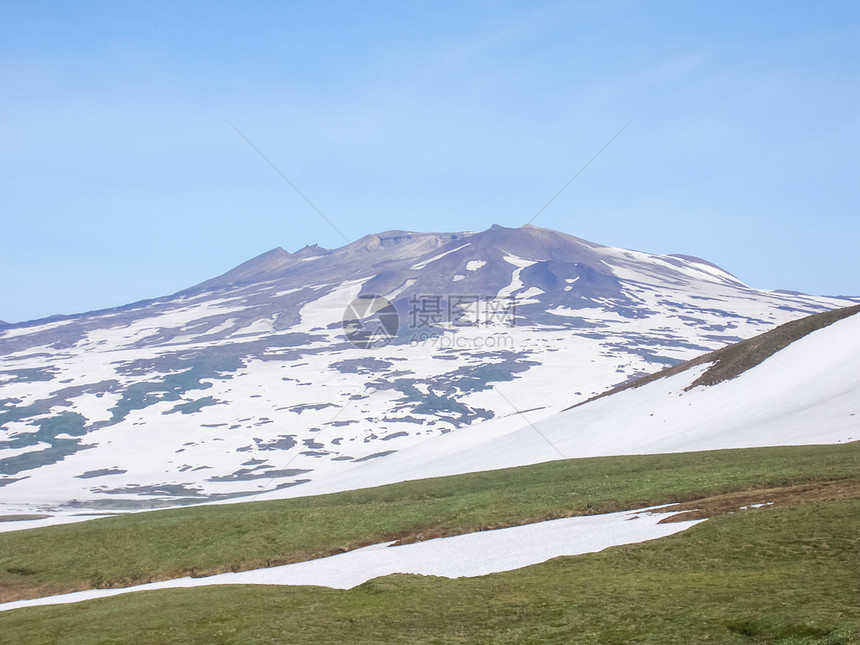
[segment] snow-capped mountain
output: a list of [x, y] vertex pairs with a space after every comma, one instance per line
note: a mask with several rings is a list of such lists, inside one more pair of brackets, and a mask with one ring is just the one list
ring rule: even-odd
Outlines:
[[218, 277], [174, 295], [114, 309], [0, 328], [0, 499], [9, 510], [54, 507], [73, 500], [88, 507], [126, 507], [208, 501], [298, 485], [348, 464], [382, 458], [433, 436], [532, 408], [536, 417], [579, 403], [617, 384], [754, 335], [807, 314], [852, 304], [852, 300], [753, 289], [713, 264], [687, 256], [662, 256], [604, 246], [547, 229], [494, 227], [479, 233], [383, 232], [331, 251], [311, 245], [294, 254], [276, 248]]

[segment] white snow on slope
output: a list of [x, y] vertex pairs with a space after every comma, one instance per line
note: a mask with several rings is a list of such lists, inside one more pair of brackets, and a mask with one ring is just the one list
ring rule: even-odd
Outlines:
[[104, 514], [96, 515], [70, 514], [65, 514], [30, 520], [6, 521], [0, 522], [0, 533], [35, 528], [74, 523], [102, 518], [108, 516]]
[[522, 258], [509, 254], [504, 257], [505, 261], [517, 267], [512, 274], [511, 283], [499, 291], [496, 297], [500, 299], [508, 297], [524, 287], [520, 274], [522, 269], [535, 264], [535, 261]]
[[[559, 358], [550, 376], [540, 383], [523, 379], [471, 394], [467, 400], [473, 406], [485, 406], [497, 398], [526, 413], [498, 418], [408, 445], [397, 438], [384, 444], [399, 451], [382, 458], [353, 463], [328, 463], [312, 457], [283, 457], [272, 462], [275, 467], [314, 468], [305, 484], [263, 493], [267, 480], [218, 482], [218, 491], [228, 492], [260, 486], [256, 499], [304, 496], [370, 487], [394, 482], [531, 464], [565, 458], [794, 444], [836, 443], [860, 439], [860, 314], [844, 320], [805, 337], [734, 380], [711, 387], [684, 391], [707, 365], [564, 412], [558, 403], [530, 412], [528, 402], [552, 400], [545, 390], [566, 381], [570, 367], [566, 357], [584, 355], [575, 346], [554, 355]], [[170, 402], [139, 412], [115, 429], [101, 455], [94, 450], [83, 451], [53, 466], [50, 479], [17, 482], [31, 506], [7, 497], [2, 507], [6, 513], [44, 512], [58, 490], [77, 496], [85, 494], [95, 480], [76, 478], [81, 473], [108, 465], [129, 468], [121, 458], [130, 453], [141, 463], [152, 464], [153, 477], [169, 468], [183, 466], [179, 478], [195, 474], [192, 468], [211, 467], [201, 473], [230, 472], [242, 467], [249, 453], [235, 452], [249, 441], [244, 433], [229, 432], [219, 441], [212, 441], [200, 423], [218, 422], [216, 407], [205, 408], [196, 415], [173, 415], [171, 433], [140, 432], [135, 424], [159, 417]], [[237, 414], [253, 415], [252, 402], [283, 396], [282, 388], [274, 390], [270, 386], [285, 369], [274, 363], [251, 370], [260, 378], [215, 382], [207, 394], [230, 402]], [[317, 371], [328, 378], [330, 408], [303, 411], [301, 419], [327, 429], [317, 434], [321, 441], [337, 435], [354, 455], [366, 445], [359, 434], [347, 434], [352, 426], [336, 428], [325, 425], [349, 402], [350, 390], [338, 387], [338, 380], [350, 376], [324, 371], [321, 366]], [[297, 415], [285, 410], [268, 413], [276, 423], [251, 429], [261, 437], [264, 429], [290, 423]], [[100, 485], [127, 486], [134, 482], [129, 473], [103, 478]], [[175, 465], [165, 462], [160, 446], [168, 445]], [[586, 362], [598, 379], [603, 362]], [[194, 456], [182, 451], [189, 441], [196, 444]], [[94, 441], [109, 429], [101, 429], [88, 435]], [[409, 366], [416, 370], [420, 364], [414, 355]], [[300, 388], [297, 383], [285, 382], [283, 387]], [[264, 394], [262, 399], [251, 398], [256, 391]]]
[[375, 578], [400, 573], [438, 576], [450, 578], [471, 577], [512, 570], [544, 562], [553, 558], [595, 552], [614, 546], [641, 542], [667, 536], [687, 529], [703, 520], [698, 520], [659, 524], [660, 520], [670, 514], [660, 512], [660, 507], [593, 516], [566, 518], [510, 528], [485, 531], [398, 546], [383, 543], [320, 559], [270, 568], [198, 578], [189, 577], [119, 589], [91, 590], [49, 597], [0, 604], [0, 611], [32, 606], [70, 603], [138, 591], [229, 584], [305, 585], [349, 589]]
[[[10, 448], [0, 449], [0, 459], [3, 459], [45, 449], [51, 445], [44, 442], [37, 442], [39, 443], [18, 448]], [[14, 424], [8, 424], [11, 426]]]
[[602, 247], [599, 252], [611, 267], [614, 274], [623, 279], [648, 282], [659, 276], [661, 271], [668, 270], [683, 273], [692, 280], [703, 280], [732, 286], [748, 287], [743, 282], [721, 269], [703, 262], [671, 256], [662, 256], [633, 250], [610, 247]]
[[534, 464], [565, 458], [666, 453], [733, 448], [838, 443], [860, 440], [860, 315], [855, 315], [805, 336], [738, 377], [712, 386], [683, 391], [710, 366], [704, 364], [668, 378], [661, 379], [638, 388], [626, 390], [550, 416], [546, 410], [487, 421], [456, 433], [433, 437], [376, 462], [350, 465], [341, 471], [286, 491], [264, 494], [261, 498], [302, 496], [362, 488], [403, 481]]
[[411, 270], [420, 270], [424, 268], [431, 263], [447, 255], [455, 252], [470, 245], [472, 243], [467, 243], [463, 245], [432, 257], [426, 260], [416, 264], [410, 267]]
[[334, 321], [342, 319], [343, 313], [347, 306], [359, 295], [362, 286], [366, 279], [358, 279], [344, 282], [332, 292], [304, 306], [300, 311], [301, 324], [298, 328], [302, 330], [310, 330], [320, 327], [324, 327]]

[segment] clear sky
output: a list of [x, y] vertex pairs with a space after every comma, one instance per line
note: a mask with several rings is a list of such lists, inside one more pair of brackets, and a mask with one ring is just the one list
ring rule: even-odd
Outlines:
[[524, 224], [628, 122], [624, 132], [533, 222], [601, 243], [659, 253], [686, 253], [714, 261], [753, 286], [860, 296], [860, 2], [475, 1], [331, 2], [0, 1], [0, 318], [11, 322], [114, 306], [187, 288], [278, 245], [292, 252], [312, 242], [331, 249], [345, 243], [230, 126], [232, 122], [351, 239], [390, 229], [426, 231], [478, 230]]

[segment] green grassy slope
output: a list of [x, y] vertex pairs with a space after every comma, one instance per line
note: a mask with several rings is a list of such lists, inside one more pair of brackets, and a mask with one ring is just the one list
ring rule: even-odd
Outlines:
[[860, 443], [850, 445], [732, 450], [681, 454], [578, 459], [517, 468], [396, 484], [377, 488], [309, 498], [156, 511], [68, 525], [0, 534], [0, 600], [7, 601], [97, 587], [116, 587], [177, 577], [249, 569], [308, 559], [387, 540], [411, 540], [531, 522], [556, 517], [608, 512], [701, 498], [724, 493], [818, 481], [860, 479]]
[[611, 549], [596, 554], [557, 559], [520, 570], [477, 578], [453, 580], [416, 576], [388, 576], [347, 591], [305, 587], [218, 587], [138, 593], [73, 605], [24, 609], [0, 614], [0, 641], [19, 644], [131, 644], [202, 643], [211, 644], [336, 643], [714, 643], [727, 644], [834, 645], [860, 642], [860, 594], [858, 590], [860, 500], [843, 500], [828, 503], [758, 509], [718, 516], [683, 533], [655, 541]]

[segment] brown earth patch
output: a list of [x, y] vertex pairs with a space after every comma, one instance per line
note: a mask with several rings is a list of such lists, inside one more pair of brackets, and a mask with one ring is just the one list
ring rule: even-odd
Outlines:
[[583, 402], [578, 403], [565, 409], [572, 409], [628, 389], [635, 389], [660, 379], [677, 375], [701, 364], [712, 364], [704, 373], [685, 388], [685, 392], [697, 386], [711, 386], [736, 377], [754, 367], [785, 347], [809, 334], [850, 316], [860, 314], [860, 304], [807, 316], [781, 325], [759, 335], [702, 355], [660, 371], [616, 386]]
[[[737, 491], [710, 497], [693, 499], [663, 507], [659, 512], [676, 513], [670, 517], [662, 519], [660, 523], [678, 522], [696, 519], [705, 519], [719, 515], [763, 506], [794, 506], [805, 503], [817, 503], [860, 498], [860, 477], [814, 482], [782, 487]], [[499, 522], [488, 525], [452, 528], [448, 527], [427, 527], [418, 532], [405, 532], [387, 537], [386, 541], [394, 541], [390, 546], [399, 546], [444, 537], [451, 537], [467, 533], [511, 527], [557, 519], [632, 510], [628, 504], [618, 504], [606, 503], [597, 508], [576, 509], [565, 513], [555, 513], [529, 519], [525, 522]]]
[[708, 518], [757, 507], [786, 506], [795, 506], [806, 503], [819, 503], [860, 498], [860, 477], [839, 480], [815, 482], [783, 487], [741, 491], [676, 504], [665, 508], [665, 512], [676, 512], [676, 514], [661, 520], [660, 523], [666, 523]]
[[51, 517], [50, 515], [40, 514], [20, 514], [18, 515], [0, 515], [0, 522], [11, 522], [33, 520], [43, 519]]

